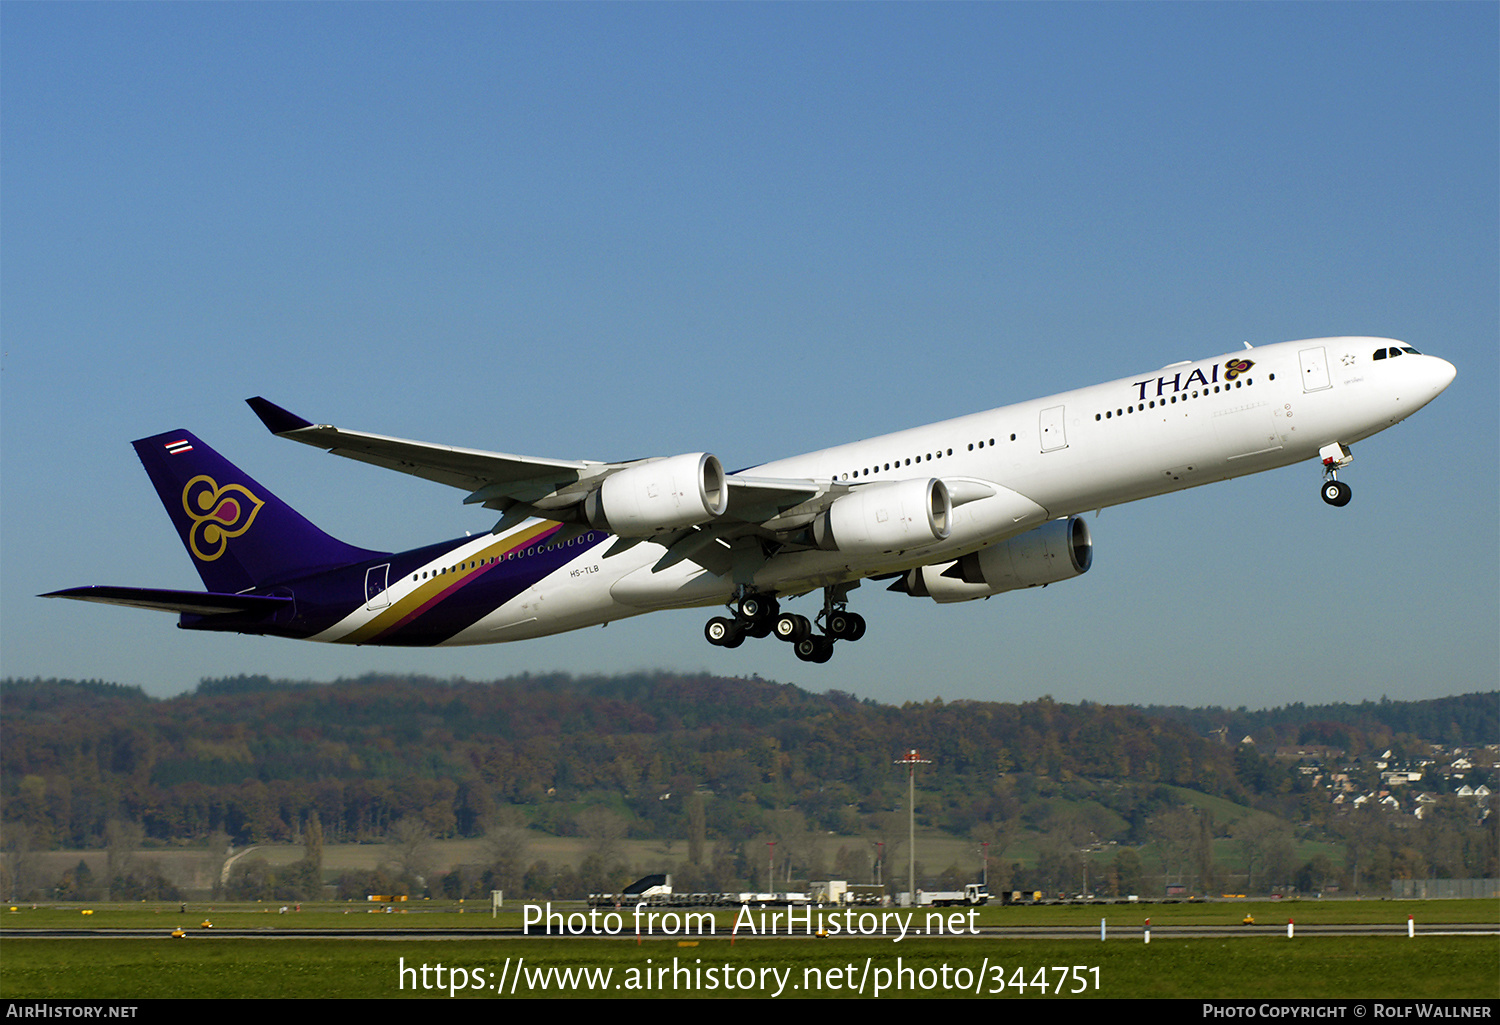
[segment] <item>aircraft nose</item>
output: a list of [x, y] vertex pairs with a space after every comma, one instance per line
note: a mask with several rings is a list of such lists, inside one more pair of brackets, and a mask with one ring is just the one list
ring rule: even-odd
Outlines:
[[1456, 378], [1456, 367], [1448, 361], [1433, 356], [1430, 370], [1434, 395], [1439, 393], [1446, 389]]

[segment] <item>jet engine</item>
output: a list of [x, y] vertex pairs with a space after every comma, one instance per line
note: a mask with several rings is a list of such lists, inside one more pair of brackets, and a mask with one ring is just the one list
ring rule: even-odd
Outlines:
[[583, 511], [589, 525], [625, 537], [644, 537], [709, 521], [721, 515], [728, 506], [728, 490], [722, 463], [709, 453], [691, 453], [668, 458], [653, 459], [611, 474], [584, 500]]
[[1050, 522], [1016, 537], [948, 563], [919, 567], [908, 572], [898, 583], [898, 587], [915, 597], [929, 597], [940, 603], [950, 603], [986, 597], [1012, 590], [1045, 585], [1073, 578], [1087, 572], [1092, 563], [1092, 542], [1086, 523], [1077, 516]]
[[946, 486], [941, 479], [929, 478], [886, 482], [862, 486], [837, 499], [812, 522], [813, 539], [820, 549], [857, 553], [879, 553], [909, 550], [947, 539], [951, 528], [952, 501]]

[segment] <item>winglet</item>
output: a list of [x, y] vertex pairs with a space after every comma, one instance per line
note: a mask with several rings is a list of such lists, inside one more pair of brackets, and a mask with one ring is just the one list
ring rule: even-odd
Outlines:
[[278, 435], [305, 428], [315, 426], [312, 423], [270, 402], [262, 397], [247, 398], [247, 403], [272, 433]]

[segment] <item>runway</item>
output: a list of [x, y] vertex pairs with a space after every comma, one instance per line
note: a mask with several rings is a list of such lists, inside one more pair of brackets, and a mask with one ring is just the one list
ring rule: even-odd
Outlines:
[[[528, 933], [516, 926], [482, 927], [453, 930], [438, 928], [327, 929], [266, 926], [252, 929], [184, 928], [187, 939], [352, 939], [378, 941], [532, 940], [555, 941], [594, 939], [661, 941], [730, 940], [727, 928], [699, 935], [621, 932], [615, 933], [548, 934], [535, 929]], [[1057, 940], [1100, 941], [1099, 926], [1068, 926], [979, 927], [976, 932], [926, 935], [909, 931], [902, 942], [930, 940]], [[1151, 925], [1151, 942], [1209, 938], [1286, 938], [1288, 926], [1284, 923], [1246, 925]], [[0, 929], [0, 941], [35, 939], [152, 939], [170, 936], [172, 929]], [[1405, 924], [1342, 925], [1296, 925], [1295, 937], [1402, 937], [1408, 932]], [[1467, 923], [1432, 923], [1417, 928], [1413, 936], [1500, 936], [1500, 925]], [[741, 932], [733, 937], [737, 943], [819, 939], [814, 933], [799, 931], [760, 935]], [[1115, 925], [1106, 926], [1106, 942], [1146, 942], [1142, 924]], [[893, 934], [827, 936], [828, 941], [895, 938]]]

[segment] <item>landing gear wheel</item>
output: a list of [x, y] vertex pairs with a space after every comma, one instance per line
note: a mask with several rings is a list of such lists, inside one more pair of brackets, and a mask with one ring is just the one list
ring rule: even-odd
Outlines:
[[794, 650], [798, 658], [803, 661], [821, 664], [829, 661], [833, 652], [833, 640], [823, 636], [811, 636], [796, 642]]
[[741, 621], [745, 635], [752, 638], [762, 638], [770, 635], [774, 625], [772, 619], [765, 619], [747, 620]]
[[788, 612], [777, 617], [774, 623], [774, 632], [778, 639], [790, 642], [797, 642], [809, 637], [812, 632], [812, 624], [806, 617]]
[[1323, 500], [1331, 506], [1342, 507], [1348, 504], [1352, 497], [1352, 489], [1348, 484], [1335, 480], [1331, 480], [1324, 483], [1321, 490]]
[[864, 618], [858, 614], [846, 612], [836, 612], [828, 618], [828, 632], [832, 637], [842, 640], [855, 641], [864, 635], [866, 627]]
[[705, 636], [709, 643], [717, 646], [729, 648], [738, 647], [743, 641], [745, 634], [743, 626], [734, 620], [723, 617], [714, 617], [708, 621], [705, 627]]
[[738, 613], [740, 617], [746, 620], [769, 623], [779, 613], [779, 608], [775, 598], [760, 595], [750, 594], [742, 598], [738, 604]]

